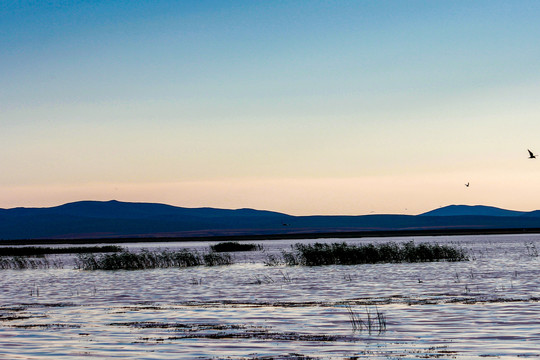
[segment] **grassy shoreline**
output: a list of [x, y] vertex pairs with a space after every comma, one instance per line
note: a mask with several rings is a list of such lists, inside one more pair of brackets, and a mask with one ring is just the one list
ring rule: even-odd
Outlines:
[[129, 243], [152, 242], [167, 242], [220, 241], [269, 240], [340, 238], [388, 237], [433, 236], [487, 235], [520, 234], [540, 234], [540, 228], [497, 228], [481, 229], [426, 229], [404, 230], [381, 230], [359, 231], [314, 232], [269, 234], [196, 236], [154, 237], [143, 236], [139, 237], [120, 237], [86, 238], [56, 239], [52, 238], [36, 239], [0, 240], [0, 246], [63, 244], [114, 244]]
[[27, 246], [19, 247], [0, 247], [0, 256], [42, 256], [56, 254], [65, 254], [88, 253], [98, 253], [119, 252], [124, 251], [122, 247], [114, 245], [107, 245], [105, 246], [81, 247], [60, 247], [56, 248], [46, 247], [32, 247], [34, 246], [26, 247]]

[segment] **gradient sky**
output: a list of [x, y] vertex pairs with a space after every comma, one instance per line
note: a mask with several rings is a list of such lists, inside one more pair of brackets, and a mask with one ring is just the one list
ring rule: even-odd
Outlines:
[[482, 204], [517, 210], [540, 209], [540, 159], [527, 160], [527, 148], [540, 153], [540, 1], [380, 1], [66, 1], [0, 1], [0, 208], [50, 206], [78, 200], [108, 200], [160, 202], [187, 207], [257, 208], [284, 212], [295, 215], [393, 213], [416, 214], [450, 204]]

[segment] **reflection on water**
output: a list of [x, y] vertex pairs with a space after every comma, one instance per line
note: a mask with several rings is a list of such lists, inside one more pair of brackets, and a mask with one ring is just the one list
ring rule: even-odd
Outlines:
[[[472, 261], [455, 263], [439, 262], [431, 263], [309, 267], [268, 267], [263, 264], [269, 254], [279, 254], [297, 241], [261, 241], [263, 251], [234, 253], [236, 264], [231, 266], [133, 271], [78, 271], [67, 265], [64, 269], [34, 270], [4, 270], [0, 272], [0, 359], [88, 358], [187, 359], [343, 359], [366, 358], [380, 359], [453, 358], [462, 359], [494, 357], [502, 359], [540, 357], [540, 324], [537, 319], [540, 310], [539, 257], [531, 250], [532, 246], [540, 248], [540, 235], [416, 238], [416, 242], [428, 241], [458, 245], [468, 249]], [[207, 250], [209, 242], [126, 244], [130, 248], [185, 248]], [[411, 238], [351, 239], [346, 242], [403, 242]], [[378, 328], [376, 314], [384, 315], [385, 329]], [[65, 265], [73, 261], [72, 255], [60, 255]]]

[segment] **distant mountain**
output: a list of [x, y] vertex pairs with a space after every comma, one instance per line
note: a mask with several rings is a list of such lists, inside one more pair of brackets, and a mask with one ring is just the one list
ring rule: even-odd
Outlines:
[[275, 228], [282, 225], [290, 216], [282, 213], [249, 209], [240, 209], [234, 210], [210, 208], [186, 208], [154, 203], [139, 203], [121, 202], [113, 200], [104, 202], [100, 201], [81, 201], [48, 208], [24, 208], [0, 209], [0, 239], [51, 238], [75, 238], [106, 237], [139, 236], [163, 236], [179, 234], [211, 234], [228, 233], [245, 229], [262, 229]]
[[525, 217], [540, 217], [540, 210], [533, 210], [535, 211], [525, 212], [524, 212], [522, 216]]
[[82, 201], [70, 203], [54, 207], [44, 208], [24, 208], [0, 209], [0, 215], [2, 212], [21, 216], [44, 215], [62, 215], [95, 218], [122, 219], [139, 219], [163, 217], [194, 216], [204, 218], [231, 217], [285, 216], [288, 215], [276, 212], [248, 209], [239, 209], [235, 210], [210, 208], [191, 208], [177, 207], [169, 205], [156, 203], [143, 203], [123, 202], [112, 200], [110, 201]]
[[528, 213], [519, 211], [507, 210], [495, 207], [479, 205], [472, 206], [466, 205], [452, 205], [440, 208], [439, 208], [419, 215], [422, 216], [522, 216]]
[[524, 212], [507, 210], [486, 206], [452, 205], [418, 215], [310, 216], [293, 216], [277, 212], [249, 209], [186, 208], [163, 204], [119, 202], [120, 201], [81, 201], [48, 208], [22, 208], [0, 209], [0, 239], [5, 240], [28, 239], [72, 239], [142, 237], [194, 237], [207, 236], [304, 234], [356, 232], [365, 232], [455, 229], [521, 229], [540, 228], [540, 211]]

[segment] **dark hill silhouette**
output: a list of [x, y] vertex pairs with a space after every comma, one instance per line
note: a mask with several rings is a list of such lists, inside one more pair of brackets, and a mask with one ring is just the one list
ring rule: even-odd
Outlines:
[[535, 211], [526, 212], [521, 215], [521, 216], [526, 217], [540, 217], [540, 210], [533, 210]]
[[21, 239], [71, 239], [141, 237], [190, 237], [213, 236], [303, 234], [326, 233], [402, 231], [416, 230], [420, 231], [444, 229], [523, 229], [540, 228], [540, 211], [526, 212], [513, 211], [485, 206], [475, 206], [453, 205], [418, 215], [310, 216], [293, 216], [277, 212], [246, 209], [185, 208], [162, 204], [112, 201], [81, 201], [48, 208], [24, 208], [0, 209], [0, 240]]
[[4, 212], [8, 212], [19, 215], [62, 215], [100, 218], [123, 219], [136, 219], [166, 216], [194, 216], [206, 218], [212, 218], [228, 216], [236, 217], [247, 216], [287, 216], [283, 213], [250, 209], [239, 209], [235, 210], [225, 209], [219, 209], [206, 207], [202, 208], [191, 208], [177, 207], [169, 205], [156, 203], [145, 203], [123, 202], [113, 200], [108, 201], [82, 201], [69, 203], [55, 207], [43, 208], [26, 208], [2, 209]]
[[48, 208], [17, 208], [0, 210], [0, 239], [49, 238], [53, 237], [66, 238], [137, 236], [152, 236], [170, 233], [208, 232], [212, 233], [227, 232], [249, 228], [257, 229], [278, 228], [291, 216], [282, 213], [249, 209], [240, 209], [234, 210], [210, 208], [185, 208], [162, 204], [121, 202], [113, 200], [104, 202], [98, 201], [81, 201]]
[[419, 215], [422, 216], [521, 216], [525, 214], [525, 212], [509, 210], [489, 206], [477, 205], [473, 206], [465, 205], [450, 205], [445, 207], [444, 207], [427, 212]]

